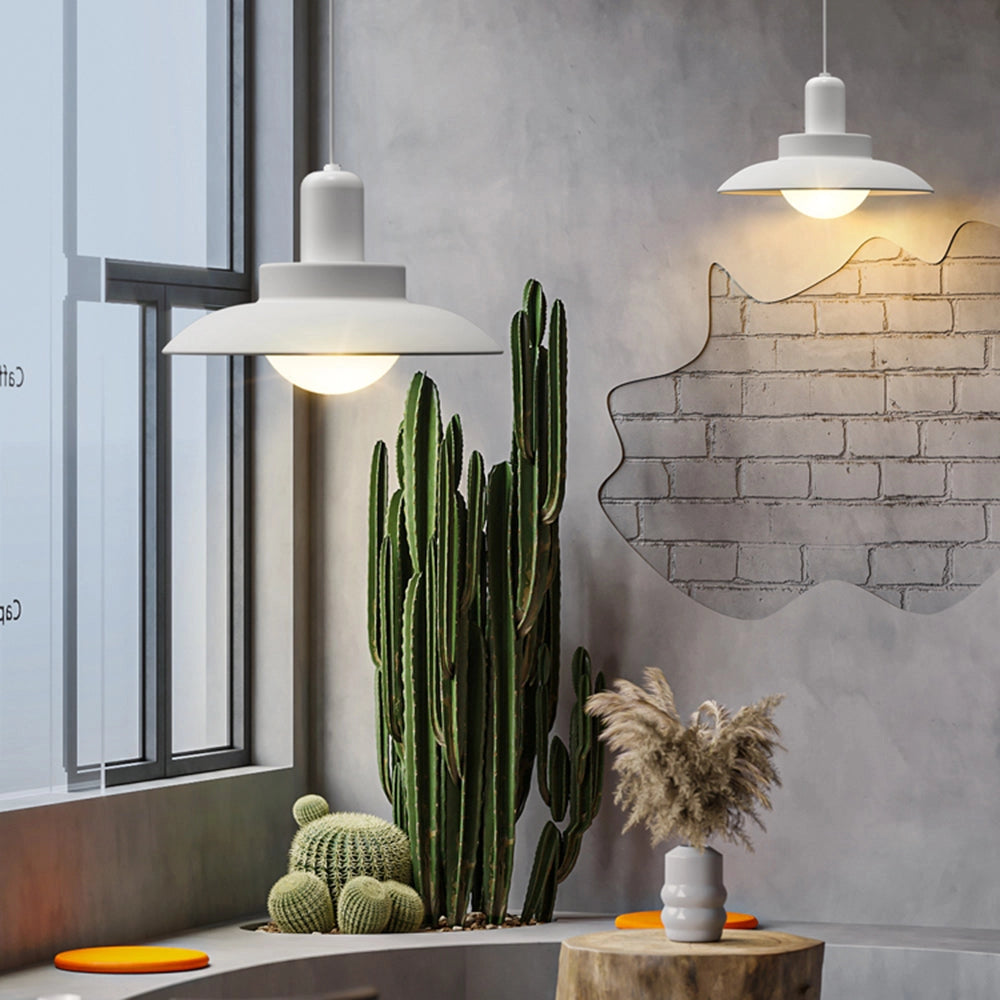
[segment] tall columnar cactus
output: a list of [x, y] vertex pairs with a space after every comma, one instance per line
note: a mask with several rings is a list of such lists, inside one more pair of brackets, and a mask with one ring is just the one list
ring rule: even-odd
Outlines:
[[486, 473], [481, 453], [469, 455], [463, 496], [463, 433], [457, 414], [442, 428], [437, 386], [421, 372], [411, 382], [396, 443], [396, 489], [390, 493], [388, 448], [381, 440], [375, 447], [370, 475], [369, 640], [375, 666], [381, 780], [398, 824], [410, 834], [414, 882], [432, 919], [444, 914], [451, 925], [462, 921], [469, 899], [495, 923], [506, 915], [517, 821], [525, 805], [535, 769], [540, 793], [551, 814], [538, 843], [522, 918], [551, 919], [557, 884], [569, 875], [600, 802], [603, 766], [597, 723], [583, 713], [586, 698], [604, 686], [600, 673], [592, 685], [589, 656], [581, 647], [573, 657], [573, 704], [569, 746], [551, 733], [557, 713], [559, 685], [560, 562], [558, 524], [565, 488], [567, 346], [563, 303], [555, 301], [549, 319], [542, 286], [530, 280], [511, 326], [513, 428], [511, 457]]

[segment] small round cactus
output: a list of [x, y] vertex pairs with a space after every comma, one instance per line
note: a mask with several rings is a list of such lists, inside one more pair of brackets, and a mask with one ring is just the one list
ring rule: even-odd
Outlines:
[[389, 896], [390, 904], [390, 915], [384, 931], [391, 933], [408, 933], [418, 930], [424, 922], [425, 912], [423, 901], [414, 888], [396, 881], [389, 880], [381, 883]]
[[342, 888], [353, 877], [363, 875], [379, 880], [393, 880], [406, 884], [411, 883], [412, 875], [409, 839], [404, 831], [390, 822], [371, 815], [356, 813], [331, 813], [308, 822], [297, 831], [291, 845], [289, 856], [289, 871], [309, 871], [325, 881], [335, 906]]
[[337, 905], [337, 918], [340, 930], [344, 933], [353, 934], [379, 934], [385, 929], [390, 917], [391, 907], [390, 896], [383, 884], [370, 876], [357, 876], [347, 881], [340, 893]]
[[312, 821], [330, 813], [328, 802], [322, 796], [315, 794], [308, 794], [297, 799], [292, 808], [293, 816], [297, 824], [300, 828]]
[[270, 890], [267, 902], [268, 911], [272, 921], [283, 933], [294, 933], [329, 932], [334, 926], [334, 914], [332, 900], [326, 884], [319, 877], [307, 872], [292, 872], [279, 879]]

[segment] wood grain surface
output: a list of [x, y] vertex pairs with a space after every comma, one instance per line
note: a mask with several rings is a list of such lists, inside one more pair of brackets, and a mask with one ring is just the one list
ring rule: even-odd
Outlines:
[[820, 941], [772, 931], [724, 931], [722, 941], [705, 944], [671, 942], [662, 930], [601, 932], [568, 939], [561, 946], [556, 1000], [693, 1000], [819, 1000], [824, 946]]

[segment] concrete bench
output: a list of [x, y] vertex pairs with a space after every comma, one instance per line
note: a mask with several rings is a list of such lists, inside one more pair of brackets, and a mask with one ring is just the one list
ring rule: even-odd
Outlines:
[[[146, 975], [98, 975], [60, 972], [51, 965], [0, 975], [0, 1000], [24, 1000], [60, 994], [77, 994], [85, 1000], [237, 1000], [254, 997], [308, 996], [331, 990], [373, 985], [385, 1000], [553, 1000], [560, 947], [563, 938], [612, 929], [611, 917], [565, 916], [551, 924], [491, 931], [367, 936], [329, 935], [286, 935], [253, 933], [232, 925], [192, 931], [156, 943], [200, 949], [210, 954], [211, 965], [193, 972]], [[826, 941], [822, 998], [828, 1000], [993, 1000], [1000, 997], [1000, 931], [808, 923], [761, 922], [765, 927]]]

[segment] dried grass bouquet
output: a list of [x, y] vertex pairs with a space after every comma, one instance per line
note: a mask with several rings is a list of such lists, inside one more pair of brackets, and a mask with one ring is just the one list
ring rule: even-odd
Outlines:
[[772, 758], [780, 733], [771, 716], [784, 695], [770, 695], [732, 715], [715, 701], [704, 701], [685, 728], [676, 710], [673, 693], [662, 672], [654, 667], [645, 669], [646, 690], [622, 678], [614, 682], [614, 689], [590, 696], [585, 711], [604, 720], [602, 738], [616, 755], [613, 766], [620, 776], [614, 800], [630, 814], [624, 831], [642, 822], [648, 830], [654, 845], [676, 835], [701, 850], [713, 833], [754, 850], [745, 827], [748, 819], [764, 830], [756, 808], [770, 809], [769, 787], [782, 784]]

